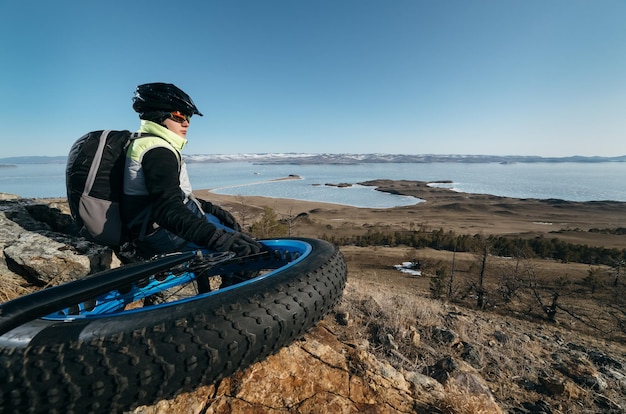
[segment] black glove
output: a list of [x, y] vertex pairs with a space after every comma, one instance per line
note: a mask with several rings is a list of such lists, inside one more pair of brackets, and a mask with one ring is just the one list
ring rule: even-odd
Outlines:
[[221, 252], [232, 251], [238, 256], [247, 256], [247, 255], [259, 253], [263, 247], [263, 245], [244, 233], [238, 232], [227, 232], [218, 228], [209, 241], [208, 246], [209, 249]]
[[213, 215], [219, 219], [222, 224], [233, 229], [237, 231], [241, 231], [241, 227], [234, 217], [231, 213], [212, 203], [201, 199], [202, 208], [205, 212]]

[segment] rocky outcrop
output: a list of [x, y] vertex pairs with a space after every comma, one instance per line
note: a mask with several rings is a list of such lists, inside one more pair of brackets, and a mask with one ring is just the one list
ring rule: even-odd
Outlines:
[[261, 362], [213, 386], [203, 387], [194, 393], [181, 395], [174, 400], [164, 401], [152, 407], [139, 407], [133, 414], [180, 413], [275, 413], [432, 413], [441, 412], [438, 407], [451, 406], [450, 392], [460, 398], [472, 397], [475, 402], [466, 402], [479, 410], [471, 412], [502, 413], [488, 388], [476, 371], [460, 362], [455, 365], [455, 373], [440, 371], [446, 378], [441, 382], [419, 372], [394, 368], [390, 363], [380, 360], [367, 350], [368, 343], [341, 343], [324, 322], [305, 335], [303, 339]]
[[33, 200], [10, 199], [0, 201], [0, 245], [2, 249], [0, 267], [0, 277], [15, 281], [17, 276], [23, 278], [25, 282], [35, 286], [50, 286], [78, 279], [93, 273], [119, 266], [120, 262], [110, 249], [87, 241], [78, 236], [68, 212], [68, 206], [63, 202], [45, 202]]
[[[621, 412], [626, 406], [626, 354], [608, 352], [577, 340], [575, 336], [566, 340], [562, 333], [541, 327], [517, 326], [515, 322], [421, 299], [419, 307], [433, 307], [431, 319], [415, 316], [407, 322], [397, 323], [397, 298], [389, 304], [363, 289], [358, 283], [349, 281], [343, 302], [336, 311], [297, 341], [264, 360], [219, 382], [150, 406], [137, 407], [132, 414], [222, 413], [500, 413]], [[29, 291], [83, 277], [91, 273], [121, 265], [112, 251], [79, 238], [70, 220], [64, 200], [28, 200], [0, 197], [0, 300], [6, 300]]]

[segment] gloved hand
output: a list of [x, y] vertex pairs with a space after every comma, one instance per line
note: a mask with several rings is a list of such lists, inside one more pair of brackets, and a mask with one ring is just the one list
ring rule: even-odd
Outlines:
[[219, 219], [221, 223], [237, 231], [241, 231], [241, 227], [234, 217], [231, 213], [212, 203], [201, 199], [202, 208], [205, 212], [213, 215]]
[[232, 251], [238, 256], [245, 256], [258, 253], [263, 249], [263, 245], [258, 242], [251, 237], [241, 232], [227, 232], [218, 228], [209, 241], [208, 246], [209, 249], [221, 252]]

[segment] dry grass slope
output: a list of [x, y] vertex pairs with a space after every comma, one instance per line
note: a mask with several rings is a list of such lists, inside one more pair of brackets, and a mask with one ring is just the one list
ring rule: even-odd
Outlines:
[[[626, 317], [626, 286], [623, 278], [613, 287], [615, 268], [537, 259], [517, 260], [489, 255], [484, 262], [480, 255], [400, 246], [372, 246], [360, 247], [347, 245], [340, 247], [348, 263], [349, 279], [344, 298], [334, 317], [327, 320], [342, 341], [367, 344], [369, 350], [399, 369], [420, 372], [436, 377], [441, 364], [463, 364], [463, 370], [475, 373], [486, 382], [473, 385], [487, 388], [499, 406], [511, 413], [571, 413], [620, 412], [626, 405], [626, 341], [624, 321]], [[409, 182], [383, 182], [392, 191], [426, 198], [427, 202], [414, 206], [383, 210], [251, 197], [210, 196], [212, 200], [230, 209], [248, 229], [268, 208], [275, 212], [290, 235], [321, 238], [328, 235], [343, 237], [377, 231], [445, 230], [459, 234], [504, 235], [531, 237], [555, 237], [569, 242], [626, 249], [626, 235], [589, 233], [592, 228], [617, 228], [623, 217], [624, 203], [552, 203], [452, 193]], [[468, 392], [468, 384], [449, 382], [437, 403], [441, 414], [497, 413], [488, 393]], [[415, 277], [398, 272], [393, 266], [409, 259], [421, 262], [422, 277]], [[447, 278], [454, 273], [454, 280], [438, 299], [433, 299], [433, 281], [442, 270]], [[25, 293], [25, 288], [15, 281], [4, 281], [0, 289], [0, 301]], [[477, 309], [476, 288], [482, 269], [485, 303]], [[558, 292], [558, 306], [552, 322], [548, 320], [545, 307], [553, 304], [553, 292]], [[587, 378], [598, 378], [597, 383], [573, 381], [583, 373], [571, 372], [571, 365], [586, 370]]]

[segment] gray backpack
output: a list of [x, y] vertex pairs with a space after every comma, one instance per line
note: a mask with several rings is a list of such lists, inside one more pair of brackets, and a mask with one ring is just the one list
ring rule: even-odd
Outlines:
[[72, 146], [68, 156], [66, 170], [66, 180], [67, 198], [72, 216], [79, 229], [81, 235], [94, 242], [115, 248], [123, 245], [128, 239], [126, 228], [121, 217], [121, 206], [123, 195], [123, 186], [126, 151], [132, 140], [145, 135], [123, 131], [102, 130], [88, 133], [77, 140]]

